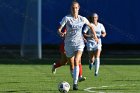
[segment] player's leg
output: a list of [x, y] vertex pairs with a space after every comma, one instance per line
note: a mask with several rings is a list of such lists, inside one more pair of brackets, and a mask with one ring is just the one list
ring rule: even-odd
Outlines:
[[74, 65], [74, 74], [73, 81], [74, 85], [73, 86], [73, 90], [78, 90], [78, 83], [79, 69], [79, 64], [81, 60], [82, 52], [83, 51], [79, 51], [79, 50], [75, 52]]
[[58, 68], [66, 64], [67, 64], [67, 59], [64, 47], [64, 43], [63, 41], [60, 45], [59, 50], [61, 54], [61, 59], [53, 64], [52, 69], [52, 73], [55, 74], [56, 72], [56, 68]]
[[79, 68], [79, 82], [81, 82], [86, 80], [86, 77], [83, 77], [82, 74], [82, 66], [81, 61], [80, 59]]
[[98, 48], [96, 52], [95, 65], [95, 76], [97, 76], [99, 71], [100, 63], [100, 58], [101, 50], [99, 49]]
[[88, 51], [89, 57], [89, 69], [91, 70], [93, 66], [95, 59], [95, 53], [92, 51]]
[[[83, 77], [82, 74], [82, 65], [80, 60], [79, 67], [79, 80], [78, 78], [79, 82], [85, 81], [86, 79], [86, 77]], [[73, 79], [73, 75], [74, 65], [74, 57], [73, 57], [69, 59], [68, 58], [68, 62], [70, 62], [70, 72]]]
[[73, 79], [73, 75], [74, 65], [74, 56], [70, 58], [68, 58], [68, 62], [70, 63], [70, 72]]
[[91, 70], [93, 66], [95, 59], [94, 52], [94, 48], [96, 43], [94, 42], [87, 42], [87, 44], [86, 44], [89, 58], [89, 69]]
[[61, 59], [53, 64], [52, 69], [52, 73], [55, 74], [56, 73], [56, 69], [66, 64], [67, 64], [67, 58], [64, 52], [63, 54], [61, 51]]
[[[83, 77], [82, 74], [82, 65], [80, 60], [79, 67], [79, 80], [78, 78], [79, 82], [85, 81], [86, 79], [86, 77]], [[68, 58], [68, 62], [70, 62], [70, 72], [73, 79], [73, 75], [74, 65], [74, 57], [73, 57], [69, 59]]]
[[101, 40], [100, 38], [96, 48], [95, 47], [96, 52], [95, 50], [96, 54], [95, 52], [95, 59], [96, 57], [95, 62], [95, 76], [97, 76], [99, 71], [100, 63], [100, 56], [102, 48]]

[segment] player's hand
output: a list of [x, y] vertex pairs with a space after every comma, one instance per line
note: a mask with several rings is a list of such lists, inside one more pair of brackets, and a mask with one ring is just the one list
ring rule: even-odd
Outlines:
[[101, 35], [103, 37], [107, 36], [106, 35], [106, 32], [102, 32]]
[[103, 34], [100, 36], [104, 37], [107, 35]]
[[98, 43], [99, 39], [96, 37], [94, 38], [97, 43]]
[[83, 37], [84, 43], [87, 43], [87, 40], [84, 38]]
[[65, 34], [67, 33], [63, 32], [65, 33], [61, 32], [59, 33], [60, 37], [65, 37]]

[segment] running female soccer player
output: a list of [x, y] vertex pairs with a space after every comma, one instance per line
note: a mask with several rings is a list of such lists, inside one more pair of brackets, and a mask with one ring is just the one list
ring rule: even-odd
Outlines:
[[[62, 41], [62, 43], [60, 45], [59, 50], [61, 54], [61, 59], [58, 61], [54, 63], [53, 64], [52, 69], [52, 73], [55, 74], [56, 73], [56, 69], [67, 64], [68, 62], [65, 51], [64, 46], [64, 41]], [[79, 82], [87, 80], [86, 79], [86, 77], [83, 77], [82, 74], [82, 65], [80, 61], [79, 68], [79, 79], [78, 80]], [[73, 76], [74, 62], [74, 57], [72, 61], [71, 59], [72, 62], [70, 62], [70, 71], [73, 78]], [[66, 33], [66, 29], [65, 27], [63, 33], [67, 34]], [[63, 39], [65, 38], [64, 36]]]
[[[59, 26], [58, 31], [59, 35], [63, 37], [65, 35], [65, 40], [64, 40], [66, 55], [68, 59], [69, 62], [70, 60], [70, 63], [73, 59], [74, 57], [74, 66], [73, 83], [74, 83], [73, 86], [73, 90], [78, 90], [78, 83], [77, 85], [78, 81], [79, 69], [79, 64], [81, 60], [82, 53], [85, 46], [84, 43], [82, 32], [83, 25], [86, 24], [90, 27], [93, 34], [94, 34], [93, 36], [97, 42], [98, 40], [98, 39], [96, 35], [96, 33], [93, 28], [89, 22], [86, 18], [79, 15], [78, 16], [79, 12], [80, 6], [78, 2], [73, 2], [71, 6], [71, 14], [64, 17], [60, 23], [60, 28]], [[62, 29], [66, 24], [66, 28], [67, 30], [66, 35], [60, 30], [62, 30]]]
[[106, 32], [104, 27], [103, 24], [102, 24], [98, 22], [98, 16], [95, 12], [92, 16], [91, 21], [92, 23], [91, 24], [94, 28], [96, 32], [97, 36], [99, 40], [97, 44], [94, 39], [91, 35], [92, 35], [92, 33], [88, 26], [85, 27], [84, 31], [84, 35], [87, 40], [87, 45], [86, 43], [88, 53], [89, 53], [90, 60], [88, 61], [90, 61], [89, 68], [91, 70], [93, 66], [94, 60], [95, 62], [95, 74], [93, 75], [97, 76], [99, 71], [100, 61], [100, 56], [102, 48], [101, 37], [105, 37], [106, 36]]

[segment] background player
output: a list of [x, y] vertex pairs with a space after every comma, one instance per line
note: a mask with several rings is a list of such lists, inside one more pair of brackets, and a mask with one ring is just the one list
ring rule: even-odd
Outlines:
[[60, 27], [58, 29], [58, 34], [59, 32], [60, 36], [64, 36], [64, 34], [65, 33], [61, 32], [62, 28], [66, 25], [67, 32], [65, 36], [65, 47], [66, 55], [68, 59], [68, 61], [72, 61], [74, 57], [74, 66], [73, 83], [74, 83], [73, 86], [73, 90], [78, 90], [78, 83], [77, 85], [78, 81], [79, 69], [79, 64], [81, 60], [82, 53], [85, 46], [84, 43], [82, 32], [83, 25], [86, 24], [92, 29], [92, 33], [94, 33], [94, 37], [97, 42], [98, 40], [98, 39], [96, 35], [96, 33], [93, 28], [89, 22], [86, 18], [79, 15], [78, 16], [79, 12], [80, 6], [78, 2], [73, 2], [71, 6], [71, 14], [64, 17], [60, 23]]
[[92, 38], [92, 34], [90, 29], [87, 25], [84, 30], [84, 35], [87, 40], [87, 45], [86, 43], [88, 53], [89, 53], [90, 60], [89, 69], [91, 70], [93, 66], [94, 60], [95, 62], [95, 76], [99, 75], [98, 74], [100, 63], [100, 56], [102, 48], [101, 37], [105, 37], [106, 36], [106, 32], [104, 27], [103, 24], [99, 23], [98, 21], [98, 17], [97, 13], [94, 13], [91, 18], [91, 22], [92, 22], [91, 24], [94, 28], [96, 32], [97, 36], [99, 40], [97, 44], [97, 41], [96, 43], [93, 37]]

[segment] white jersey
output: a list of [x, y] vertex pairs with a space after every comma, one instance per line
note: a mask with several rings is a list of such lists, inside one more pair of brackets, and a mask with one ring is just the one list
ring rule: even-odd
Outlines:
[[[105, 28], [104, 28], [103, 24], [102, 24], [98, 22], [97, 27], [95, 24], [91, 23], [91, 24], [94, 28], [95, 31], [98, 38], [100, 39], [102, 31], [103, 32], [105, 32]], [[84, 30], [84, 33], [87, 33], [89, 35], [93, 34], [92, 33], [89, 27], [90, 26], [86, 26]], [[87, 38], [87, 41], [91, 42], [95, 42], [94, 38]]]
[[[97, 36], [99, 40], [97, 44], [95, 40], [94, 39], [94, 38], [89, 37], [88, 39], [87, 37], [87, 45], [86, 43], [87, 47], [87, 50], [90, 51], [94, 51], [98, 49], [101, 50], [102, 44], [101, 40], [100, 36], [101, 38], [101, 33], [106, 31], [105, 30], [105, 29], [103, 25], [104, 24], [98, 23], [97, 26], [95, 24], [91, 23], [92, 27], [93, 26]], [[87, 25], [84, 30], [84, 33], [87, 33], [89, 35], [93, 34], [92, 33], [89, 27]]]
[[64, 17], [60, 23], [63, 28], [66, 24], [67, 33], [66, 31], [65, 42], [66, 47], [67, 45], [70, 46], [77, 46], [85, 44], [84, 43], [83, 39], [82, 30], [84, 24], [89, 24], [89, 22], [86, 18], [79, 15], [78, 14], [78, 18], [76, 19], [74, 19], [74, 17], [70, 15], [68, 15]]

